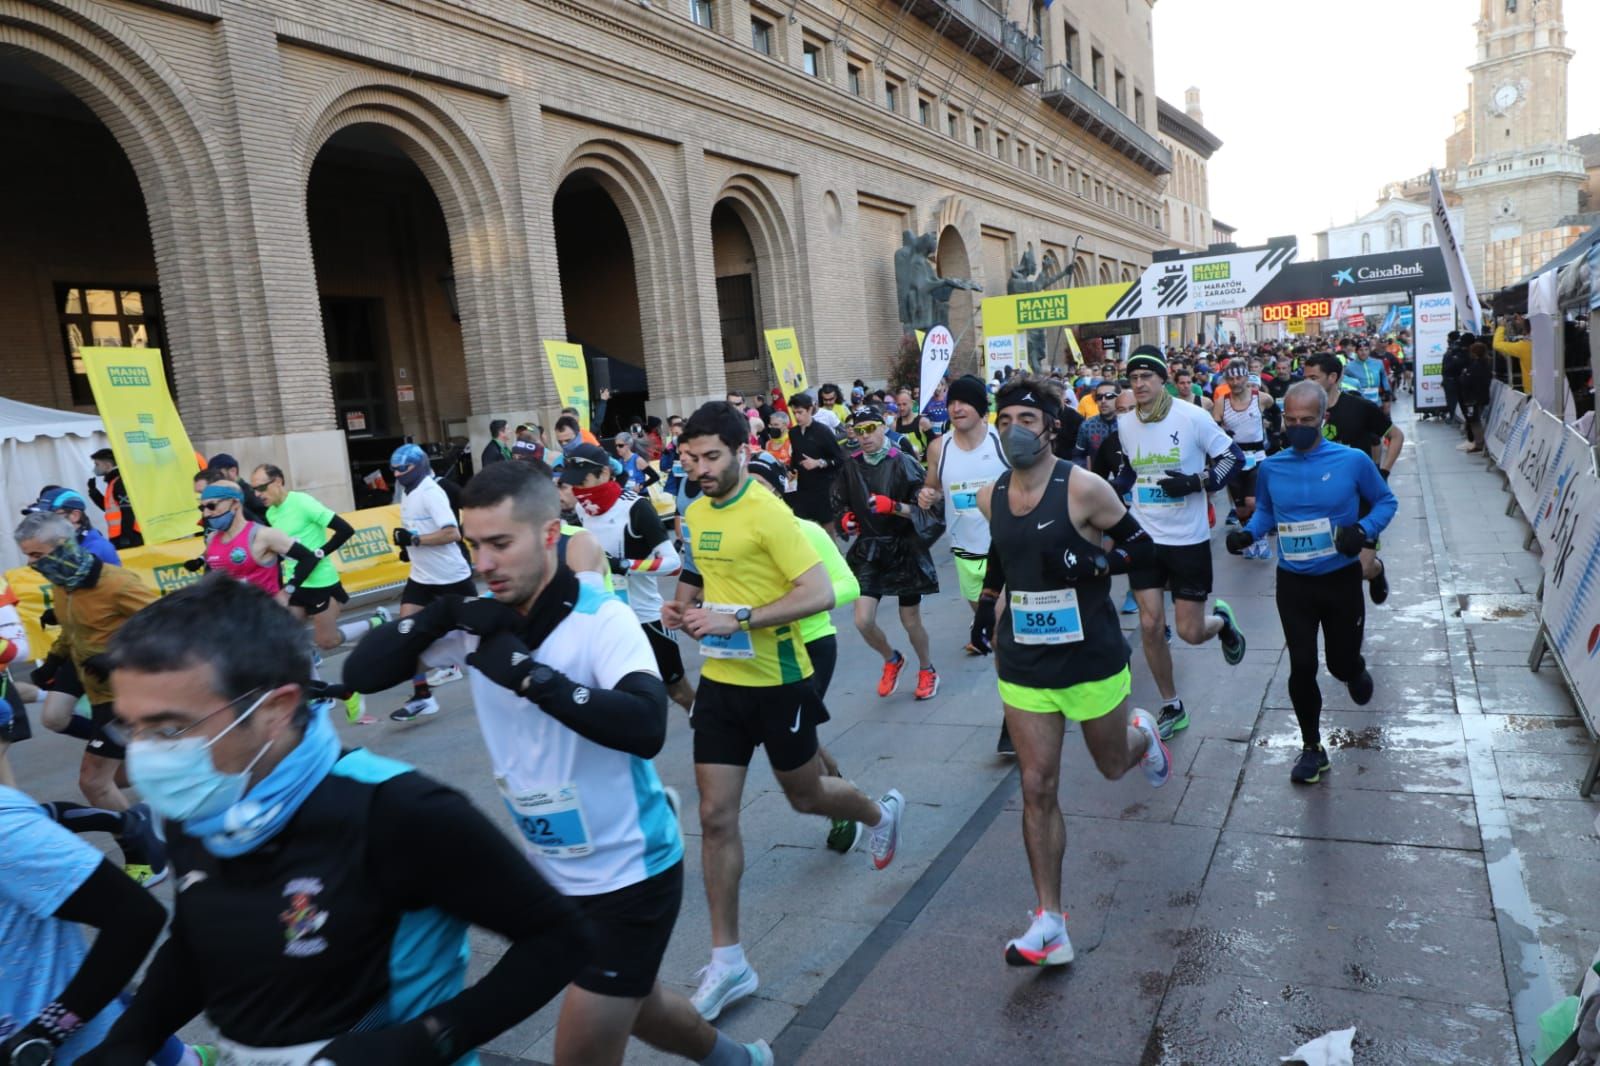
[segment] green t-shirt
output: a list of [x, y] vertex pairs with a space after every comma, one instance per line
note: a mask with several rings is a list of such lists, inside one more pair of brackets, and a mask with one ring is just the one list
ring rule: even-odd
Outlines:
[[[271, 526], [286, 533], [308, 549], [315, 551], [322, 548], [329, 538], [328, 527], [336, 513], [308, 494], [291, 490], [281, 504], [268, 508], [267, 515]], [[339, 575], [331, 560], [324, 558], [302, 584], [306, 588], [324, 588], [338, 583]], [[290, 581], [296, 566], [293, 560], [285, 558], [282, 562], [282, 578], [285, 583]]]
[[[821, 526], [809, 520], [800, 520], [799, 525], [804, 536], [820, 557], [835, 592], [835, 607], [843, 606], [856, 600], [860, 593], [859, 583], [833, 540]], [[801, 619], [797, 622], [802, 642], [806, 644], [837, 632], [828, 610]]]

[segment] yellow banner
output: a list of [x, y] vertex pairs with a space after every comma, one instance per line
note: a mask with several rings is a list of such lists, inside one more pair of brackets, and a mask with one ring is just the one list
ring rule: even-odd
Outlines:
[[998, 335], [1024, 332], [1029, 330], [1105, 321], [1111, 309], [1128, 291], [1133, 283], [1119, 283], [1014, 295], [986, 297], [980, 306], [985, 335]]
[[1083, 354], [1076, 337], [1073, 331], [1070, 328], [1065, 330], [1065, 336], [1075, 361], [1082, 362]]
[[1306, 320], [1303, 318], [1291, 318], [1287, 320], [1286, 327], [1288, 333], [1297, 335], [1306, 334]]
[[776, 377], [785, 399], [807, 388], [807, 380], [800, 347], [795, 332], [792, 328], [764, 330], [764, 335]]
[[192, 536], [196, 516], [193, 483], [197, 468], [195, 454], [168, 390], [161, 354], [158, 349], [86, 347], [80, 351], [93, 394], [145, 543], [157, 544]]
[[[353, 594], [385, 586], [403, 584], [409, 575], [409, 564], [402, 562], [390, 538], [392, 530], [402, 524], [398, 504], [340, 514], [356, 531], [332, 558], [345, 589]], [[163, 595], [199, 581], [204, 572], [189, 573], [182, 564], [203, 554], [203, 540], [194, 534], [197, 516], [192, 486], [190, 490], [190, 536], [184, 540], [123, 550], [119, 552], [124, 568], [134, 572], [147, 585]], [[43, 658], [59, 631], [45, 631], [39, 624], [40, 615], [51, 603], [52, 588], [33, 568], [25, 566], [5, 572], [5, 579], [19, 600], [17, 605], [35, 658]]]
[[581, 427], [589, 430], [591, 409], [586, 365], [580, 345], [571, 342], [544, 340], [544, 345], [561, 406], [576, 408]]

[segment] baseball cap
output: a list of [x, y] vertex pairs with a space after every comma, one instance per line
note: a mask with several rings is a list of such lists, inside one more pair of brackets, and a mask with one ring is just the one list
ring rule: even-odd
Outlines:
[[754, 455], [748, 460], [747, 467], [751, 474], [761, 477], [777, 492], [782, 495], [785, 488], [786, 470], [781, 461], [769, 453], [762, 452]]
[[590, 475], [611, 470], [609, 458], [601, 448], [594, 444], [580, 443], [566, 453], [559, 480], [564, 484], [573, 485], [582, 484]]
[[852, 410], [849, 421], [852, 426], [875, 423], [883, 425], [887, 421], [884, 409], [876, 404], [864, 404]]

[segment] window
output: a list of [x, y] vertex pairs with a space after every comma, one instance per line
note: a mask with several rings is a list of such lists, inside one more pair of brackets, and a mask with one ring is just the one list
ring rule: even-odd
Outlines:
[[997, 158], [1004, 160], [1008, 158], [1009, 145], [1008, 140], [1008, 135], [1002, 131], [997, 131], [995, 138], [996, 152]]
[[926, 127], [932, 127], [932, 102], [925, 98], [919, 98], [918, 103], [918, 120], [920, 124]]
[[772, 24], [760, 18], [752, 17], [751, 22], [752, 45], [755, 50], [766, 55], [772, 55]]
[[900, 85], [892, 80], [886, 79], [885, 86], [885, 106], [889, 111], [899, 113]]
[[138, 288], [84, 288], [57, 284], [56, 294], [73, 403], [91, 407], [95, 402], [80, 352], [83, 347], [161, 348], [169, 389], [172, 381], [170, 355], [166, 350], [159, 308], [158, 290], [153, 286]]
[[1145, 123], [1145, 100], [1143, 92], [1135, 88], [1134, 93], [1134, 116], [1136, 123], [1142, 127]]
[[863, 87], [862, 82], [863, 71], [860, 66], [853, 64], [847, 64], [847, 78], [849, 91], [854, 95], [859, 96], [863, 95]]
[[1388, 226], [1388, 250], [1394, 250], [1402, 247], [1404, 243], [1403, 236], [1403, 225], [1399, 217], [1390, 219]]
[[947, 132], [950, 137], [954, 139], [960, 139], [961, 121], [961, 113], [958, 111], [952, 111], [947, 114]]
[[1433, 228], [1430, 223], [1424, 223], [1421, 234], [1421, 239], [1425, 245], [1434, 243], [1434, 235]]
[[974, 122], [972, 130], [973, 134], [973, 147], [980, 151], [987, 151], [987, 127], [983, 124], [979, 122]]
[[1361, 236], [1361, 250], [1362, 254], [1369, 254], [1371, 251], [1371, 235], [1364, 232]]
[[716, 288], [724, 361], [730, 363], [757, 359], [759, 355], [756, 324], [753, 275], [747, 273], [716, 278]]
[[1103, 96], [1106, 88], [1105, 79], [1105, 65], [1104, 56], [1097, 50], [1091, 49], [1091, 79], [1093, 88]]
[[1034, 174], [1042, 177], [1045, 172], [1045, 155], [1042, 151], [1035, 153], [1034, 162]]
[[1127, 93], [1126, 78], [1122, 72], [1118, 71], [1114, 73], [1114, 102], [1119, 111], [1127, 112]]
[[819, 77], [821, 72], [821, 47], [817, 44], [810, 41], [804, 41], [802, 48], [802, 65], [805, 73], [814, 77]]
[[711, 0], [690, 0], [691, 19], [698, 25], [709, 29], [714, 27]]
[[1065, 24], [1065, 63], [1068, 68], [1076, 72], [1081, 69], [1079, 56], [1080, 52], [1080, 35], [1071, 24]]

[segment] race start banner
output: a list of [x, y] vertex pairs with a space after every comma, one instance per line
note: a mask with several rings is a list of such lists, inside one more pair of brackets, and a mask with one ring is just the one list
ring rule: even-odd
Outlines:
[[807, 380], [801, 351], [795, 331], [791, 328], [764, 330], [764, 336], [776, 379], [785, 399], [807, 389]]
[[997, 373], [1002, 381], [1007, 373], [1017, 365], [1017, 336], [1007, 335], [986, 337], [984, 355], [984, 378], [986, 385], [995, 383]]
[[947, 372], [954, 352], [954, 339], [949, 329], [941, 325], [936, 325], [926, 333], [923, 343], [919, 380], [920, 386], [920, 403], [925, 405], [933, 399], [934, 391]]
[[590, 428], [591, 410], [587, 370], [581, 346], [575, 343], [562, 341], [544, 340], [544, 345], [560, 404], [564, 407], [576, 408], [581, 426], [586, 430]]
[[198, 469], [195, 454], [168, 389], [160, 349], [87, 347], [80, 351], [96, 403], [145, 543], [157, 544], [192, 536], [197, 518], [193, 482]]
[[1420, 412], [1442, 410], [1447, 406], [1442, 383], [1442, 361], [1448, 346], [1448, 334], [1454, 328], [1456, 313], [1455, 302], [1450, 292], [1419, 295], [1415, 297], [1413, 352], [1415, 364], [1414, 409]]

